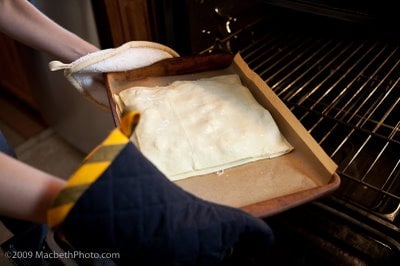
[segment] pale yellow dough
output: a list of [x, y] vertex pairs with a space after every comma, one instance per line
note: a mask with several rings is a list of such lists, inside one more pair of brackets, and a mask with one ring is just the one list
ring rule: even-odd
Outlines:
[[247, 88], [242, 85], [239, 76], [234, 74], [201, 79], [193, 81], [176, 81], [166, 87], [133, 87], [119, 93], [119, 102], [126, 106], [134, 107], [141, 112], [142, 117], [133, 137], [133, 141], [148, 159], [155, 165], [172, 181], [197, 175], [220, 171], [235, 166], [261, 159], [277, 157], [294, 149], [281, 134], [270, 113], [257, 102]]

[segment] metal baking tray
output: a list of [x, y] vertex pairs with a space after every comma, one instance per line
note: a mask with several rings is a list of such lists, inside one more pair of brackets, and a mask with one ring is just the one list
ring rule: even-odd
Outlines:
[[119, 125], [120, 107], [114, 97], [119, 92], [134, 86], [164, 86], [176, 80], [193, 80], [201, 78], [232, 73], [239, 74], [242, 84], [247, 87], [259, 103], [271, 113], [281, 132], [294, 148], [292, 152], [276, 158], [260, 160], [239, 166], [226, 169], [222, 172], [196, 176], [176, 181], [175, 183], [187, 191], [203, 199], [221, 204], [239, 208], [257, 217], [266, 217], [319, 198], [333, 192], [340, 184], [340, 178], [336, 172], [337, 166], [312, 137], [287, 107], [259, 76], [248, 67], [239, 54], [234, 55], [226, 54], [212, 54], [208, 55], [197, 55], [167, 59], [146, 67], [123, 72], [105, 73], [104, 76], [108, 95], [115, 124]]

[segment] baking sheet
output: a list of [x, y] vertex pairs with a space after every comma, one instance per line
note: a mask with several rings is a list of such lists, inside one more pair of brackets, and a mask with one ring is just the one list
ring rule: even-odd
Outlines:
[[[131, 71], [124, 73], [107, 73], [105, 78], [115, 121], [119, 122], [120, 107], [115, 97], [120, 91], [135, 86], [164, 86], [176, 80], [191, 80], [225, 74], [235, 73], [239, 75], [243, 84], [249, 89], [259, 103], [269, 111], [275, 120], [285, 138], [293, 145], [294, 149], [291, 153], [272, 159], [264, 159], [215, 173], [187, 178], [176, 182], [182, 188], [206, 200], [230, 206], [241, 208], [258, 217], [265, 217], [285, 210], [318, 198], [331, 192], [339, 186], [340, 180], [336, 172], [336, 165], [315, 141], [298, 120], [257, 74], [250, 70], [239, 54], [229, 61], [226, 56], [220, 60], [216, 57], [218, 64], [214, 64], [212, 60], [196, 64], [193, 64], [192, 58], [180, 58], [178, 62], [169, 59], [161, 63], [169, 66], [168, 60], [172, 62], [173, 68], [163, 68], [159, 65]], [[190, 65], [185, 63], [190, 60]]]

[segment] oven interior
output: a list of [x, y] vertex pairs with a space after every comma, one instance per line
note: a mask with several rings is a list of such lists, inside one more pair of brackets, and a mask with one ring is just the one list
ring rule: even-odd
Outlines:
[[392, 265], [399, 264], [400, 242], [400, 45], [393, 8], [387, 2], [326, 0], [320, 1], [216, 1], [199, 0], [195, 1], [182, 1], [176, 9], [171, 3], [168, 10], [187, 10], [179, 20], [171, 15], [167, 21], [179, 33], [162, 40], [183, 53], [205, 53], [223, 51], [234, 53], [239, 52], [252, 69], [260, 75], [276, 94], [280, 97], [327, 153], [337, 164], [342, 183], [339, 189], [330, 196], [267, 219], [277, 234], [277, 249], [273, 256], [277, 264], [306, 265], [312, 263], [334, 265]]

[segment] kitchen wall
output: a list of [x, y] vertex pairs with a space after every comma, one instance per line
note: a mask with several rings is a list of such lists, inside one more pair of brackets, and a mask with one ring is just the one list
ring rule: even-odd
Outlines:
[[[39, 108], [45, 119], [53, 129], [70, 143], [82, 151], [87, 152], [100, 142], [114, 126], [111, 113], [100, 109], [81, 95], [65, 78], [62, 71], [54, 72], [50, 72], [48, 68], [48, 63], [53, 59], [46, 55], [32, 50], [30, 52], [32, 60], [31, 72], [31, 82], [34, 86], [33, 91], [34, 95], [38, 102]], [[96, 45], [99, 45], [98, 37], [90, 0], [54, 0], [50, 1], [42, 0], [35, 0], [31, 2], [47, 15], [62, 26], [78, 35], [84, 39]]]

